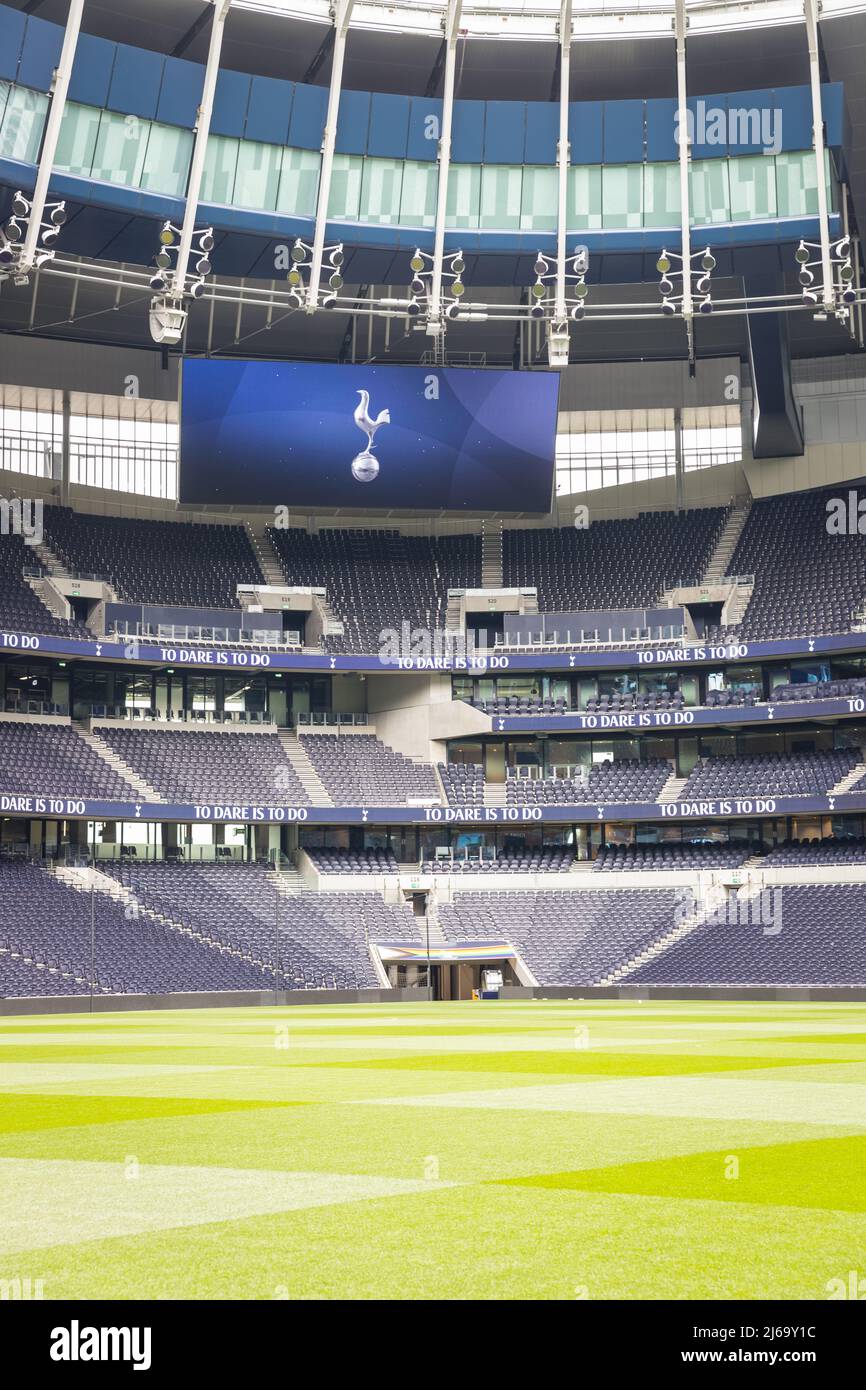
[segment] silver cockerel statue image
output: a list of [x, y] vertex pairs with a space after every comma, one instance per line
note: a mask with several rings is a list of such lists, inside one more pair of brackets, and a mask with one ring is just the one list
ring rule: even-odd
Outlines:
[[360, 482], [371, 482], [379, 475], [379, 462], [372, 452], [375, 433], [384, 424], [390, 424], [390, 413], [388, 409], [381, 410], [375, 419], [371, 417], [369, 410], [369, 391], [359, 389], [360, 400], [354, 412], [354, 420], [356, 425], [367, 438], [366, 448], [354, 458], [351, 466], [353, 477]]

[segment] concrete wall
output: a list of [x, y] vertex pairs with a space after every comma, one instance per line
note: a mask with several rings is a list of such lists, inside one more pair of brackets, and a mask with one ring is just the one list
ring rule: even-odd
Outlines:
[[[202, 993], [150, 995], [90, 996], [51, 998], [0, 999], [0, 1016], [107, 1014], [146, 1010], [209, 1009], [248, 1007], [284, 1007], [339, 1004], [416, 1003], [425, 1001], [424, 991], [417, 989], [381, 989], [359, 990], [309, 990], [280, 992]], [[725, 1002], [736, 1000], [759, 1002], [771, 1001], [854, 1002], [866, 1001], [866, 988], [737, 988], [677, 987], [507, 986], [501, 992], [500, 998], [507, 1002], [551, 999], [583, 1001], [596, 999], [643, 1000], [715, 1000]]]
[[367, 680], [367, 709], [375, 724], [377, 737], [404, 755], [430, 760], [434, 752], [432, 745], [434, 739], [432, 711], [436, 704], [451, 702], [451, 673], [402, 673], [398, 676], [370, 676]]
[[826, 988], [778, 987], [694, 987], [628, 986], [624, 985], [615, 987], [575, 986], [504, 987], [499, 995], [504, 1001], [558, 999], [582, 1001], [599, 999], [640, 1000], [713, 1000], [727, 1002], [733, 1000], [760, 1002], [766, 1001], [793, 1002], [797, 1001], [856, 1002], [866, 1000], [866, 987]]

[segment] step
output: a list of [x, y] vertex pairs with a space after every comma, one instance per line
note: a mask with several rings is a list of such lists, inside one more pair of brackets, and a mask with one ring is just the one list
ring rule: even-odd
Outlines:
[[284, 896], [295, 896], [309, 890], [299, 871], [295, 867], [287, 868], [283, 867], [273, 873], [274, 884], [276, 891]]
[[503, 588], [503, 542], [501, 521], [486, 521], [482, 522], [481, 549], [481, 574], [482, 586], [486, 588]]
[[855, 783], [866, 774], [866, 750], [861, 750], [864, 754], [864, 760], [859, 761], [853, 769], [832, 788], [828, 791], [828, 796], [836, 796], [848, 792]]
[[68, 601], [52, 584], [49, 577], [26, 576], [26, 582], [35, 595], [50, 614], [63, 620], [69, 620], [73, 616], [71, 606]]
[[709, 559], [701, 581], [703, 585], [714, 582], [721, 582], [726, 576], [729, 562], [736, 548], [748, 517], [751, 505], [751, 498], [735, 503], [731, 508], [719, 538]]
[[306, 793], [311, 805], [324, 807], [335, 805], [331, 797], [315, 769], [301, 741], [293, 730], [279, 728], [278, 737], [288, 762], [294, 769]]
[[507, 799], [507, 787], [506, 783], [496, 784], [485, 782], [484, 793], [484, 805], [494, 807], [505, 806], [508, 804]]
[[689, 917], [647, 948], [598, 981], [599, 985], [609, 986], [621, 983], [631, 974], [648, 961], [662, 954], [694, 931], [703, 922], [703, 914], [699, 912]]
[[286, 578], [266, 525], [263, 520], [258, 526], [247, 520], [245, 528], [266, 584], [283, 587], [286, 583]]
[[52, 577], [67, 579], [72, 577], [71, 572], [44, 540], [32, 547], [44, 567]]
[[138, 774], [106, 743], [101, 739], [98, 733], [81, 722], [73, 721], [73, 727], [86, 743], [108, 764], [128, 781], [143, 800], [165, 805], [163, 796]]
[[677, 775], [675, 768], [672, 772], [659, 795], [658, 800], [659, 803], [666, 803], [680, 800], [684, 788], [689, 778]]

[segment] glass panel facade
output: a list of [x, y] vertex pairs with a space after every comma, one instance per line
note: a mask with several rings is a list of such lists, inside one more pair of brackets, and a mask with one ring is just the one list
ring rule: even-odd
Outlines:
[[140, 184], [143, 189], [175, 196], [182, 196], [185, 192], [193, 142], [192, 132], [174, 127], [153, 123], [149, 131]]
[[555, 168], [527, 166], [523, 172], [521, 214], [520, 224], [523, 229], [552, 231], [556, 230], [557, 184], [558, 175]]
[[315, 216], [320, 160], [319, 152], [286, 148], [282, 152], [282, 167], [276, 207], [277, 211], [303, 216]]
[[25, 88], [3, 83], [0, 92], [3, 113], [0, 125], [0, 157], [32, 163], [37, 159], [48, 102], [47, 95]]
[[604, 228], [638, 228], [642, 226], [643, 204], [643, 165], [618, 165], [604, 167], [602, 171], [602, 220]]
[[522, 166], [486, 165], [481, 170], [480, 228], [500, 230], [518, 229], [521, 225]]
[[434, 227], [435, 219], [438, 168], [434, 163], [411, 161], [406, 160], [403, 167], [403, 174], [399, 221], [403, 226]]
[[100, 121], [100, 111], [94, 108], [68, 102], [65, 109], [60, 131], [55, 163], [59, 169], [78, 174], [89, 174], [93, 166]]
[[723, 159], [694, 160], [690, 170], [690, 194], [691, 222], [695, 225], [730, 221], [730, 200], [728, 174], [728, 161]]
[[759, 155], [752, 157], [740, 157], [729, 161], [729, 180], [731, 203], [729, 220], [758, 220], [776, 217], [775, 165], [772, 158]]
[[647, 227], [675, 227], [679, 225], [681, 204], [680, 198], [679, 167], [677, 163], [654, 163], [644, 165], [644, 208], [643, 225]]
[[240, 141], [233, 202], [237, 205], [247, 208], [272, 210], [276, 208], [283, 150], [277, 146], [258, 142]]
[[90, 176], [101, 181], [134, 187], [141, 187], [147, 149], [147, 123], [115, 113], [102, 111]]
[[480, 208], [481, 184], [481, 170], [479, 166], [469, 165], [451, 165], [448, 185], [447, 208], [447, 224], [453, 229], [477, 228]]
[[400, 219], [403, 167], [403, 160], [368, 158], [363, 160], [363, 168], [360, 204], [360, 216], [363, 221], [376, 224], [398, 224]]
[[[170, 125], [68, 102], [62, 123], [57, 159], [58, 168], [85, 177], [174, 196], [183, 195], [193, 143], [193, 132]], [[813, 153], [805, 151], [694, 160], [690, 170], [691, 218], [694, 226], [817, 214], [817, 186]], [[208, 141], [201, 201], [308, 217], [314, 216], [320, 163], [320, 152], [214, 135]], [[676, 227], [680, 218], [679, 165], [675, 162], [571, 167], [567, 176], [568, 232]], [[555, 166], [451, 164], [446, 221], [449, 229], [553, 232], [556, 226], [557, 174]], [[337, 154], [334, 161], [329, 216], [338, 220], [428, 228], [434, 226], [438, 170], [435, 163]], [[0, 81], [0, 157], [34, 163], [37, 157], [47, 104], [46, 94]], [[826, 156], [826, 175], [832, 208], [836, 178], [830, 153]]]
[[219, 136], [211, 136], [208, 141], [202, 183], [201, 197], [203, 201], [225, 206], [231, 205], [233, 200], [240, 142], [236, 139]]
[[589, 230], [602, 228], [602, 175], [601, 166], [591, 166], [574, 166], [569, 170], [568, 187], [568, 225], [571, 230]]
[[360, 156], [335, 155], [334, 160], [328, 210], [328, 216], [335, 219], [355, 221], [359, 220], [363, 168], [364, 160]]

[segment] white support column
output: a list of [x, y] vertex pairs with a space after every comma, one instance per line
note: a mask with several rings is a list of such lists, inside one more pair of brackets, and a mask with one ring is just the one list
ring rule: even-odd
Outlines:
[[830, 311], [834, 306], [833, 267], [831, 259], [828, 209], [825, 170], [825, 147], [821, 89], [818, 23], [818, 0], [804, 0], [804, 14], [809, 56], [813, 133], [813, 145], [816, 161], [819, 232], [823, 288], [823, 306]]
[[462, 0], [449, 0], [444, 20], [445, 32], [445, 53], [442, 119], [438, 149], [438, 176], [430, 302], [430, 323], [442, 323], [442, 285], [448, 185], [450, 166], [458, 31], [462, 12]]
[[307, 296], [307, 312], [313, 312], [317, 306], [321, 280], [323, 252], [325, 239], [339, 108], [341, 94], [346, 42], [354, 0], [335, 0], [333, 11], [335, 33], [328, 101], [321, 153], [321, 161], [316, 210], [316, 217]]
[[187, 186], [184, 214], [171, 288], [171, 293], [180, 298], [184, 293], [193, 235], [195, 228], [212, 114], [214, 96], [218, 73], [225, 25], [231, 5], [231, 0], [214, 0], [215, 7], [206, 63], [201, 102], [198, 111], [194, 143]]
[[55, 73], [39, 157], [37, 174], [28, 225], [20, 261], [20, 269], [26, 273], [33, 268], [43, 222], [45, 206], [64, 112], [81, 23], [84, 0], [71, 0], [60, 58]]
[[559, 106], [559, 137], [557, 151], [558, 174], [557, 241], [557, 264], [555, 298], [555, 321], [564, 321], [566, 317], [566, 280], [565, 276], [568, 176], [570, 161], [570, 148], [568, 134], [569, 120], [570, 56], [572, 33], [572, 0], [562, 0], [560, 19], [560, 83]]
[[675, 23], [677, 86], [677, 121], [679, 157], [681, 220], [682, 285], [683, 289], [682, 310], [690, 332], [693, 311], [691, 264], [690, 209], [690, 149], [686, 73], [686, 25], [685, 0], [675, 0]]

